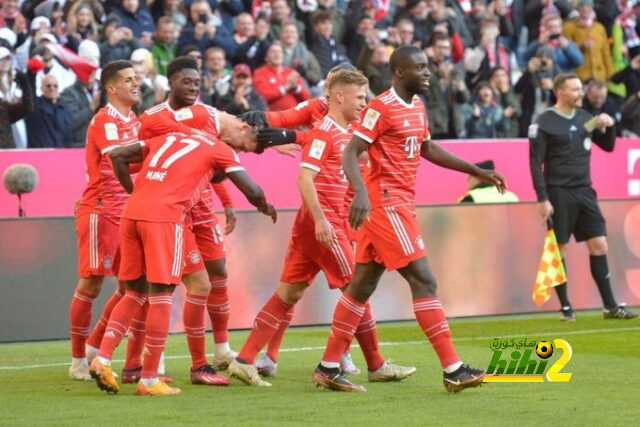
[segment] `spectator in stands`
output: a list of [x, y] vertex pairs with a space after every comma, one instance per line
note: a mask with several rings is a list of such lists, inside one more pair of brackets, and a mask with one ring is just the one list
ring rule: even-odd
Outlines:
[[227, 63], [225, 51], [218, 47], [210, 47], [205, 52], [204, 68], [202, 75], [202, 85], [201, 90], [203, 94], [203, 102], [210, 105], [216, 105], [218, 98], [228, 93], [231, 87], [231, 70], [227, 67]]
[[542, 24], [543, 28], [538, 37], [538, 39], [530, 43], [523, 55], [525, 62], [534, 57], [540, 46], [548, 46], [552, 48], [554, 52], [554, 62], [561, 72], [572, 72], [584, 63], [584, 59], [579, 47], [572, 41], [563, 35], [563, 22], [559, 15], [555, 14], [547, 14], [542, 20]]
[[215, 107], [218, 109], [234, 115], [239, 115], [251, 111], [265, 111], [267, 108], [267, 104], [263, 98], [253, 89], [252, 73], [248, 65], [244, 64], [237, 64], [233, 69], [233, 74], [230, 91], [225, 95], [218, 98]]
[[480, 32], [481, 26], [484, 20], [495, 16], [498, 20], [500, 36], [507, 37], [513, 37], [515, 33], [513, 25], [507, 14], [507, 9], [505, 0], [495, 0], [487, 7], [487, 0], [471, 0], [471, 12], [465, 18], [465, 23], [471, 35], [474, 40], [480, 40], [481, 36]]
[[396, 16], [398, 22], [402, 19], [408, 19], [414, 24], [414, 38], [418, 40], [424, 40], [428, 38], [432, 31], [432, 27], [428, 27], [427, 17], [431, 12], [425, 0], [407, 0], [404, 10], [399, 10]]
[[162, 16], [157, 23], [153, 47], [151, 49], [156, 69], [159, 74], [166, 75], [166, 69], [169, 62], [174, 59], [177, 55], [176, 25], [173, 19], [167, 16]]
[[64, 106], [58, 102], [59, 98], [59, 90], [58, 81], [56, 77], [52, 75], [47, 75], [42, 79], [41, 86], [42, 96], [35, 97], [35, 111], [27, 116], [25, 120], [28, 128], [28, 148], [58, 148], [67, 147], [71, 140], [71, 116]]
[[94, 91], [96, 76], [95, 72], [84, 82], [79, 79], [71, 86], [66, 89], [61, 93], [59, 101], [71, 116], [71, 142], [70, 146], [81, 147], [85, 145], [87, 128], [93, 116], [99, 107], [101, 100], [101, 94], [99, 90]]
[[192, 58], [196, 61], [198, 68], [202, 73], [203, 69], [203, 55], [200, 51], [198, 47], [193, 45], [188, 45], [182, 50], [181, 55], [186, 56], [188, 56]]
[[46, 75], [52, 75], [56, 76], [60, 86], [61, 91], [72, 85], [76, 80], [76, 74], [67, 67], [61, 63], [54, 53], [54, 47], [58, 42], [52, 34], [46, 33], [40, 39], [38, 45], [32, 52], [33, 57], [29, 62], [29, 71], [35, 75], [36, 96], [41, 96], [41, 84], [42, 78]]
[[412, 21], [408, 19], [401, 19], [394, 26], [389, 28], [389, 36], [388, 40], [393, 46], [398, 47], [404, 45], [415, 44], [413, 43], [417, 40], [415, 36], [415, 27]]
[[[33, 91], [30, 86], [28, 77], [24, 74], [18, 71], [14, 71], [12, 65], [12, 59], [11, 51], [5, 47], [0, 47], [0, 148], [26, 148], [26, 137], [24, 134], [24, 123], [20, 126], [15, 126], [28, 114], [34, 110], [34, 106]], [[20, 145], [15, 144], [17, 138]]]
[[[454, 33], [458, 34], [462, 42], [465, 47], [470, 47], [475, 45], [475, 41], [472, 37], [463, 19], [462, 18], [446, 8], [445, 0], [427, 0], [426, 3], [428, 10], [428, 15], [426, 20], [426, 24], [423, 28], [424, 34], [417, 33], [415, 37], [424, 40], [431, 35], [435, 29], [444, 23], [448, 29], [448, 34]], [[418, 24], [414, 19], [414, 24], [417, 32], [420, 29]]]
[[592, 78], [602, 81], [607, 81], [613, 74], [613, 67], [609, 40], [604, 26], [595, 20], [595, 13], [593, 9], [593, 0], [579, 0], [578, 3], [579, 18], [565, 23], [563, 31], [567, 38], [573, 41], [581, 50], [583, 54], [584, 60], [583, 64], [575, 69], [575, 73], [584, 82]]
[[391, 82], [391, 73], [389, 67], [389, 62], [391, 53], [389, 47], [381, 44], [374, 49], [370, 60], [363, 70], [363, 74], [369, 79], [369, 88], [376, 96], [390, 88]]
[[590, 113], [592, 116], [596, 116], [602, 113], [605, 113], [612, 117], [616, 122], [616, 132], [619, 137], [622, 133], [622, 124], [621, 126], [622, 116], [619, 104], [608, 96], [608, 91], [607, 86], [604, 82], [594, 79], [590, 79], [586, 83], [583, 89], [585, 94], [583, 101], [583, 109]]
[[283, 65], [287, 67], [295, 69], [307, 82], [310, 86], [314, 86], [324, 79], [324, 75], [316, 57], [307, 48], [305, 44], [300, 41], [297, 26], [294, 21], [288, 21], [282, 24], [281, 42], [284, 52], [284, 58]]
[[222, 26], [220, 21], [215, 18], [208, 0], [193, 0], [190, 7], [189, 20], [186, 26], [183, 28], [178, 40], [178, 52], [182, 53], [185, 47], [189, 45], [197, 46], [202, 53], [209, 47], [217, 46], [222, 48], [229, 54], [233, 55], [234, 46], [231, 33], [227, 31], [226, 27]]
[[182, 10], [182, 2], [179, 0], [155, 0], [151, 6], [151, 10], [150, 11], [155, 22], [159, 21], [161, 17], [166, 16], [171, 17], [176, 26], [176, 31], [179, 32], [187, 23], [187, 18]]
[[3, 0], [1, 9], [0, 10], [0, 27], [6, 27], [13, 31], [16, 36], [16, 41], [13, 46], [20, 46], [26, 40], [29, 35], [28, 28], [28, 21], [21, 13], [19, 9], [19, 0]]
[[305, 34], [305, 25], [294, 17], [287, 1], [285, 0], [271, 0], [271, 14], [269, 34], [272, 40], [279, 40], [282, 30], [283, 23], [292, 19], [297, 25], [299, 34]]
[[[131, 29], [126, 26], [119, 21], [116, 21], [116, 28], [110, 32], [107, 39], [100, 44], [101, 58], [101, 66], [118, 59], [128, 60], [134, 50], [141, 47], [141, 46]], [[105, 37], [107, 33], [105, 29]]]
[[611, 78], [612, 83], [623, 83], [626, 88], [626, 93], [634, 96], [640, 89], [640, 53], [630, 60], [629, 65], [616, 73]]
[[148, 50], [141, 48], [133, 52], [130, 60], [133, 65], [135, 74], [140, 90], [140, 102], [134, 108], [135, 114], [140, 114], [150, 108], [164, 101], [169, 89], [168, 81], [165, 76], [158, 73], [155, 67], [153, 55]]
[[[487, 184], [480, 182], [474, 175], [468, 175], [467, 179], [468, 193], [457, 201], [460, 203], [474, 203], [478, 204], [491, 203], [514, 203], [519, 201], [518, 195], [508, 190], [503, 193], [500, 193], [495, 185]], [[493, 160], [486, 160], [481, 162], [475, 163], [475, 165], [483, 169], [495, 170], [495, 166]]]
[[67, 35], [66, 45], [77, 53], [80, 42], [86, 39], [96, 41], [98, 36], [98, 26], [91, 5], [82, 1], [77, 1], [70, 9], [66, 17], [66, 37]]
[[31, 57], [31, 53], [38, 44], [41, 37], [45, 34], [51, 34], [51, 24], [48, 18], [44, 17], [35, 17], [30, 24], [30, 33], [29, 35], [22, 44], [16, 44], [17, 47], [15, 51], [14, 60], [17, 69], [22, 70], [27, 70], [27, 63]]
[[553, 48], [549, 46], [544, 46], [539, 48], [536, 56], [530, 59], [524, 72], [514, 87], [515, 91], [521, 96], [522, 109], [523, 111], [520, 120], [519, 132], [521, 137], [526, 137], [528, 126], [536, 120], [537, 116], [555, 103], [555, 98], [553, 92], [553, 79], [560, 72], [555, 65], [554, 59], [555, 53]]
[[545, 17], [550, 14], [566, 19], [574, 19], [578, 16], [578, 12], [574, 9], [570, 0], [525, 0], [524, 22], [528, 30], [528, 39], [529, 43], [539, 38], [541, 28], [543, 30]]
[[249, 13], [243, 12], [238, 15], [236, 19], [236, 26], [235, 31], [232, 38], [234, 47], [234, 55], [238, 48], [248, 41], [252, 37], [255, 35], [255, 23], [253, 17]]
[[266, 57], [266, 65], [259, 68], [254, 72], [253, 80], [255, 89], [268, 103], [269, 110], [274, 111], [284, 110], [295, 106], [300, 102], [309, 99], [309, 93], [302, 78], [294, 69], [283, 66], [283, 50], [280, 42], [274, 42], [268, 49]]
[[260, 15], [256, 18], [255, 25], [255, 29], [254, 34], [250, 36], [246, 41], [236, 47], [233, 59], [233, 63], [244, 63], [250, 66], [252, 70], [254, 70], [265, 63], [265, 59], [266, 53], [272, 41], [269, 35], [269, 22], [266, 16]]
[[636, 137], [640, 136], [640, 91], [630, 95], [623, 104], [621, 108], [623, 130], [622, 131], [623, 135]]
[[113, 9], [112, 15], [117, 16], [124, 25], [132, 31], [134, 37], [139, 41], [142, 46], [147, 47], [152, 45], [152, 36], [155, 31], [155, 27], [154, 22], [147, 8], [140, 4], [140, 0], [121, 0], [121, 3]]
[[495, 17], [486, 18], [482, 23], [480, 29], [480, 38], [476, 47], [465, 49], [464, 58], [465, 69], [467, 73], [467, 82], [470, 87], [474, 86], [480, 81], [487, 81], [490, 77], [490, 72], [492, 68], [499, 66], [510, 72], [510, 50], [499, 39], [499, 22]]
[[333, 22], [330, 15], [325, 11], [319, 11], [314, 16], [312, 21], [313, 25], [313, 32], [311, 46], [311, 50], [317, 59], [323, 75], [326, 75], [333, 66], [348, 60], [345, 47], [333, 37]]
[[491, 70], [489, 82], [493, 90], [494, 98], [498, 104], [503, 108], [503, 121], [508, 122], [503, 128], [498, 130], [497, 138], [517, 138], [519, 135], [519, 121], [522, 114], [522, 108], [520, 100], [512, 87], [510, 83], [510, 76], [504, 68], [498, 66]]
[[361, 51], [365, 48], [367, 35], [377, 30], [373, 27], [375, 23], [373, 19], [367, 16], [362, 16], [356, 28], [356, 30], [351, 33], [348, 32], [345, 36], [345, 42], [348, 56], [351, 63], [356, 64]]
[[462, 137], [466, 136], [465, 107], [471, 97], [465, 82], [465, 74], [461, 63], [453, 64], [451, 56], [452, 50], [450, 38], [442, 32], [435, 32], [431, 38], [430, 45], [426, 50], [429, 60], [429, 67], [431, 72], [429, 90], [426, 96], [426, 103], [429, 116], [429, 127], [431, 135], [434, 139], [440, 139]]
[[467, 127], [468, 137], [473, 139], [480, 138], [497, 138], [500, 131], [504, 132], [508, 131], [509, 122], [503, 120], [503, 112], [502, 107], [493, 99], [493, 90], [488, 82], [483, 81], [478, 83], [474, 89], [475, 98], [469, 107], [467, 105]]
[[[332, 20], [333, 26], [333, 37], [337, 40], [341, 41], [344, 39], [346, 28], [344, 17], [344, 13], [336, 7], [336, 0], [318, 0], [318, 11], [326, 11], [330, 16]], [[302, 33], [299, 34], [303, 35]]]

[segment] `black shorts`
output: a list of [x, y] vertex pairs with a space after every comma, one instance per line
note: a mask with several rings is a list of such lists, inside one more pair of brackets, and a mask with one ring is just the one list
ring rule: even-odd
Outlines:
[[547, 193], [550, 201], [554, 209], [553, 217], [553, 223], [558, 243], [567, 244], [572, 234], [577, 242], [585, 241], [595, 237], [606, 236], [606, 231], [605, 220], [601, 213], [597, 201], [596, 192], [590, 187], [558, 187], [548, 186]]

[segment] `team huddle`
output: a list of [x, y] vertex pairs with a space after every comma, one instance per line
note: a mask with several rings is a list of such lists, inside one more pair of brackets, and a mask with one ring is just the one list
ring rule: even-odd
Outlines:
[[[453, 392], [482, 384], [484, 371], [467, 366], [456, 353], [417, 222], [414, 202], [417, 169], [421, 158], [474, 176], [503, 190], [505, 181], [496, 171], [484, 170], [455, 156], [430, 139], [426, 109], [418, 95], [428, 89], [429, 71], [426, 55], [419, 49], [406, 45], [394, 51], [390, 63], [393, 87], [367, 103], [367, 78], [350, 66], [338, 66], [328, 73], [326, 97], [309, 100], [290, 110], [278, 112], [250, 112], [239, 118], [197, 102], [201, 77], [195, 59], [178, 57], [167, 66], [171, 91], [167, 101], [136, 117], [132, 110], [141, 95], [132, 66], [127, 60], [108, 63], [102, 71], [101, 84], [109, 103], [96, 114], [88, 128], [86, 150], [88, 185], [76, 209], [79, 281], [70, 306], [72, 362], [69, 372], [71, 379], [95, 380], [100, 389], [116, 394], [121, 388], [111, 366], [112, 355], [124, 336], [128, 334], [126, 358], [120, 382], [137, 384], [138, 395], [167, 395], [181, 392], [165, 374], [162, 359], [168, 334], [173, 290], [181, 283], [186, 287], [183, 320], [191, 361], [191, 384], [228, 385], [230, 381], [221, 370], [251, 386], [271, 386], [262, 378], [276, 375], [279, 348], [296, 304], [320, 270], [326, 275], [329, 286], [342, 292], [335, 310], [327, 347], [311, 378], [316, 385], [332, 390], [365, 391], [364, 386], [352, 382], [348, 375], [360, 373], [350, 358], [350, 345], [355, 336], [366, 360], [369, 382], [401, 381], [416, 370], [389, 362], [380, 354], [375, 320], [368, 301], [384, 270], [397, 270], [411, 286], [415, 316], [442, 364], [444, 388]], [[260, 153], [268, 148], [287, 153], [293, 145], [302, 149], [298, 187], [303, 200], [291, 232], [282, 274], [274, 293], [257, 314], [251, 332], [239, 353], [232, 351], [228, 343], [229, 305], [224, 239], [236, 225], [225, 178], [236, 186], [251, 204], [275, 223], [278, 214], [239, 162], [236, 150]], [[120, 285], [107, 302], [98, 323], [90, 330], [91, 310], [105, 275], [116, 275]], [[205, 315], [210, 314], [215, 350], [212, 362], [206, 356]], [[225, 207], [225, 226], [217, 221], [213, 205], [214, 191]], [[309, 131], [292, 131], [305, 126]]]

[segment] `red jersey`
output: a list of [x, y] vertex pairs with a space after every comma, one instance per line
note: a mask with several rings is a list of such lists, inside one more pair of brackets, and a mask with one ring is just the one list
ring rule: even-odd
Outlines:
[[235, 152], [225, 144], [215, 138], [206, 138], [194, 135], [170, 134], [165, 136], [157, 137], [142, 142], [144, 161], [133, 191], [123, 213], [123, 218], [153, 222], [183, 222], [188, 212], [200, 198], [200, 192], [196, 190], [199, 182], [206, 176], [210, 179], [215, 171], [223, 171], [227, 173], [243, 169]]
[[320, 97], [307, 100], [298, 104], [294, 107], [283, 111], [269, 111], [265, 113], [270, 126], [275, 127], [281, 127], [291, 129], [301, 126], [306, 126], [308, 129], [313, 127], [324, 118], [328, 112], [328, 103], [325, 97]]
[[418, 96], [414, 96], [410, 105], [403, 101], [392, 88], [376, 97], [368, 104], [362, 121], [355, 126], [354, 134], [366, 141], [370, 144], [368, 151], [370, 170], [366, 178], [368, 193], [373, 207], [414, 204], [417, 170], [420, 163], [421, 142], [430, 139], [425, 106]]
[[[198, 129], [208, 133], [218, 138], [220, 134], [220, 125], [218, 111], [214, 108], [201, 103], [175, 110], [170, 107], [167, 101], [148, 110], [140, 116], [141, 123], [140, 138], [144, 139], [162, 135], [175, 131], [189, 133], [190, 129]], [[215, 210], [210, 182], [203, 180], [198, 187], [201, 199], [196, 205], [191, 213], [193, 225], [202, 224], [215, 221]], [[231, 198], [224, 183], [214, 184], [215, 192], [221, 200], [224, 207], [232, 207]], [[177, 128], [182, 125], [185, 129]]]
[[[351, 131], [343, 128], [327, 115], [309, 134], [310, 138], [303, 146], [301, 166], [318, 172], [314, 180], [319, 203], [328, 221], [338, 230], [344, 229], [344, 202], [349, 184], [342, 169], [342, 152], [352, 136]], [[315, 224], [312, 216], [304, 203], [296, 217], [294, 228], [295, 232], [304, 232], [313, 231]]]
[[285, 110], [293, 107], [300, 102], [309, 99], [310, 96], [302, 78], [298, 76], [295, 87], [288, 90], [286, 88], [289, 75], [296, 70], [283, 66], [278, 69], [272, 67], [268, 65], [264, 65], [254, 71], [253, 80], [255, 89], [265, 100], [268, 104], [268, 109], [274, 111]]
[[112, 164], [108, 156], [109, 152], [121, 144], [137, 141], [140, 124], [134, 113], [130, 112], [128, 116], [124, 116], [108, 103], [97, 112], [88, 126], [85, 153], [86, 151], [86, 160], [87, 186], [78, 205], [77, 211], [79, 214], [88, 212], [99, 213], [119, 225], [123, 208], [129, 196], [119, 183], [113, 171]]

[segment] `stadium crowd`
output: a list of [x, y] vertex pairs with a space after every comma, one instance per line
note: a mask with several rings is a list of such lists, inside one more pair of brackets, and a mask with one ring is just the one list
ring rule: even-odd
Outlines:
[[562, 72], [575, 72], [585, 84], [585, 109], [592, 113], [606, 112], [616, 119], [618, 136], [640, 134], [640, 33], [637, 21], [640, 8], [636, 0], [282, 0], [17, 0], [1, 0], [0, 19], [0, 148], [83, 147], [88, 124], [106, 98], [98, 86], [100, 67], [119, 58], [133, 61], [143, 94], [137, 113], [165, 100], [169, 89], [165, 71], [169, 61], [181, 54], [191, 56], [201, 63], [203, 79], [200, 101], [234, 115], [251, 110], [281, 110], [295, 106], [300, 101], [324, 95], [326, 74], [331, 67], [345, 61], [352, 63], [369, 78], [371, 94], [379, 94], [390, 87], [389, 56], [396, 46], [412, 43], [427, 52], [432, 73], [430, 91], [426, 98], [433, 138], [500, 138], [525, 137], [528, 125], [554, 101], [552, 78]]

